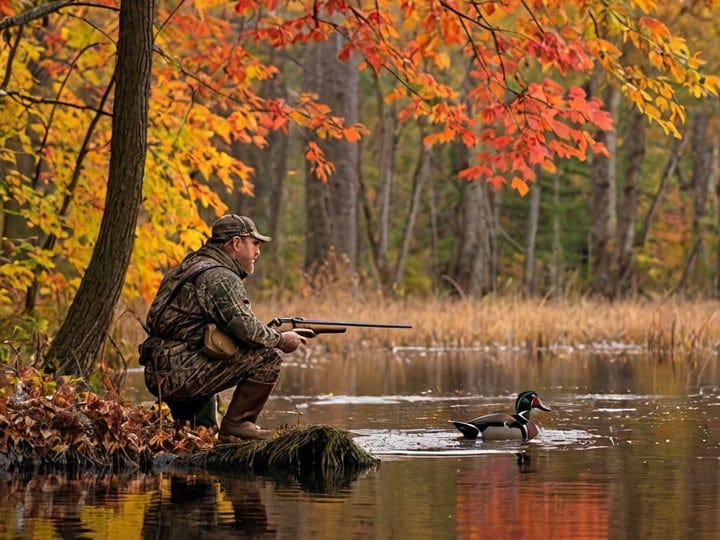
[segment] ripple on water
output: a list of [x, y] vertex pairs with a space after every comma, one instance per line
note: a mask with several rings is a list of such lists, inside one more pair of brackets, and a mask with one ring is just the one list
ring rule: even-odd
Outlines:
[[606, 438], [601, 437], [594, 435], [587, 431], [579, 429], [558, 430], [554, 429], [542, 429], [539, 435], [531, 442], [539, 444], [547, 448], [566, 448], [571, 447], [577, 449], [604, 448], [609, 445], [605, 443]]
[[534, 440], [527, 442], [515, 440], [484, 442], [480, 437], [476, 440], [468, 440], [451, 430], [353, 430], [355, 441], [359, 446], [376, 456], [439, 457], [462, 457], [474, 455], [515, 453], [529, 445], [538, 445], [546, 449], [566, 449], [570, 447], [578, 449], [600, 448], [608, 445], [599, 443], [599, 438], [584, 430], [543, 430]]
[[404, 403], [432, 402], [455, 401], [459, 399], [454, 396], [442, 397], [423, 395], [362, 395], [358, 396], [346, 395], [320, 395], [311, 400], [312, 405], [328, 406], [331, 405], [394, 405]]

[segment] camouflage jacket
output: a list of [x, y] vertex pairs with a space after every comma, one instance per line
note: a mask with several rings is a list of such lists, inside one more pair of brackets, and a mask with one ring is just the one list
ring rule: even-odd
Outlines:
[[282, 340], [281, 332], [268, 327], [254, 316], [243, 280], [248, 276], [242, 269], [218, 244], [207, 244], [198, 250], [187, 255], [180, 265], [170, 270], [163, 279], [148, 313], [146, 325], [150, 335], [145, 343], [156, 346], [162, 343], [168, 346], [175, 346], [182, 342], [189, 351], [200, 351], [202, 343], [207, 324], [214, 322], [219, 328], [234, 337], [240, 348], [251, 349], [278, 347]]

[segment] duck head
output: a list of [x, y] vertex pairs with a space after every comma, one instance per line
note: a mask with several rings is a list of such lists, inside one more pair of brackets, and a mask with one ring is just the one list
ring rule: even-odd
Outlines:
[[545, 411], [551, 411], [550, 407], [546, 406], [536, 392], [532, 391], [524, 391], [518, 395], [516, 402], [516, 413], [526, 419], [529, 419], [530, 411], [535, 408]]

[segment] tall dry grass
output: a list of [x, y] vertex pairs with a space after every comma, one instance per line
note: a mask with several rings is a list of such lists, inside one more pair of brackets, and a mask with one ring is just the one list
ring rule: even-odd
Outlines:
[[479, 300], [420, 299], [406, 300], [332, 298], [322, 296], [266, 302], [255, 311], [266, 313], [266, 317], [295, 315], [314, 318], [411, 323], [413, 330], [381, 330], [349, 329], [347, 335], [320, 337], [334, 344], [373, 344], [384, 346], [469, 347], [494, 345], [529, 347], [596, 345], [619, 343], [641, 347], [651, 353], [667, 351], [689, 351], [715, 347], [720, 339], [720, 303], [715, 301], [609, 302], [588, 299], [555, 301], [531, 299], [487, 297]]
[[[414, 346], [425, 347], [453, 347], [512, 346], [533, 349], [557, 346], [593, 346], [617, 343], [639, 347], [650, 353], [682, 353], [715, 348], [720, 340], [720, 304], [716, 301], [692, 301], [677, 299], [658, 301], [606, 301], [586, 299], [566, 299], [555, 301], [505, 296], [489, 296], [475, 300], [464, 300], [416, 298], [403, 300], [389, 299], [378, 292], [360, 286], [358, 281], [348, 278], [328, 279], [332, 275], [344, 275], [340, 272], [324, 272], [309, 280], [300, 291], [290, 294], [284, 292], [273, 297], [255, 301], [253, 308], [257, 316], [266, 322], [277, 316], [301, 316], [305, 318], [398, 323], [409, 323], [414, 327], [410, 330], [398, 330], [349, 328], [346, 334], [320, 336], [315, 343], [333, 350], [359, 346], [372, 347]], [[145, 336], [138, 319], [144, 320], [144, 307], [136, 305], [131, 308], [121, 307], [112, 333], [117, 341], [127, 344], [129, 351], [136, 351], [136, 346]], [[253, 283], [249, 292], [253, 296]]]

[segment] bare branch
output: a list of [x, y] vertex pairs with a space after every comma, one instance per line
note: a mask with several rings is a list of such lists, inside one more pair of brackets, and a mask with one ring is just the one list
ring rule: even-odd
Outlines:
[[[49, 115], [45, 128], [45, 132], [41, 141], [38, 154], [40, 157], [37, 162], [36, 166], [35, 175], [33, 181], [33, 187], [36, 187], [39, 181], [44, 160], [45, 149], [49, 136], [55, 114], [60, 102], [60, 98], [73, 71], [80, 57], [87, 51], [93, 48], [97, 44], [93, 43], [88, 45], [78, 52], [76, 56], [72, 61], [61, 84], [56, 94], [57, 101], [53, 106]], [[102, 104], [98, 108], [102, 113]]]
[[[27, 106], [31, 104], [38, 105], [43, 105], [60, 106], [82, 110], [89, 110], [94, 111], [98, 109], [92, 106], [82, 105], [65, 101], [54, 99], [37, 98], [29, 95], [14, 91], [9, 91], [2, 95], [6, 96], [19, 102], [24, 106]], [[112, 117], [112, 112], [101, 112], [101, 113]]]
[[78, 0], [55, 0], [37, 6], [21, 13], [13, 17], [8, 17], [0, 21], [0, 31], [4, 30], [11, 27], [23, 25], [35, 20], [40, 19], [66, 6], [78, 3]]
[[0, 90], [5, 93], [11, 77], [12, 72], [12, 68], [16, 53], [23, 35], [23, 26], [21, 25], [18, 31], [15, 39], [11, 46], [8, 56], [4, 78], [0, 84]]

